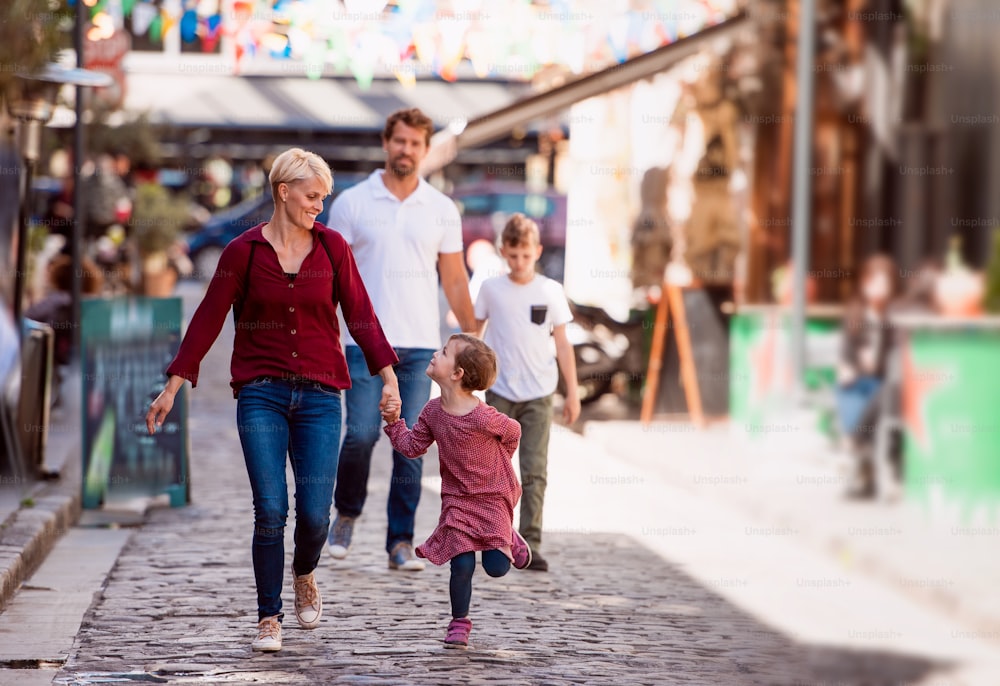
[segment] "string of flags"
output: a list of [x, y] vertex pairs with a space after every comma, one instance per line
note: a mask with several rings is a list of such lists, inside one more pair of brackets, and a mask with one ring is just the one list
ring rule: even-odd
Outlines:
[[477, 78], [528, 80], [542, 67], [559, 63], [577, 75], [627, 60], [726, 19], [737, 10], [736, 0], [547, 0], [340, 0], [68, 0], [71, 5], [81, 1], [89, 8], [95, 39], [114, 28], [132, 33], [134, 49], [163, 50], [170, 32], [177, 31], [183, 51], [213, 54], [228, 51], [237, 71], [250, 61], [265, 59], [301, 61], [311, 79], [326, 73], [350, 73], [365, 89], [377, 73], [392, 73], [405, 85], [414, 84], [418, 76], [434, 76], [450, 82], [458, 78], [460, 65], [466, 63]]

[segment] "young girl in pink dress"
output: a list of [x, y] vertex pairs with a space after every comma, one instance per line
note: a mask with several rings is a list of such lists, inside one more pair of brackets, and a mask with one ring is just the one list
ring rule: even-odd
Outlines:
[[446, 647], [466, 648], [472, 625], [469, 614], [476, 551], [482, 551], [482, 566], [490, 577], [499, 577], [508, 573], [511, 563], [521, 570], [531, 562], [531, 549], [513, 526], [513, 512], [521, 494], [521, 487], [510, 462], [520, 440], [520, 424], [473, 396], [474, 390], [484, 390], [492, 385], [497, 375], [496, 354], [480, 338], [466, 334], [452, 335], [444, 348], [434, 354], [425, 373], [440, 386], [441, 395], [426, 404], [411, 431], [401, 419], [399, 401], [388, 404], [382, 414], [387, 423], [385, 431], [397, 451], [411, 459], [422, 455], [433, 442], [438, 441], [441, 482], [442, 509], [437, 528], [425, 542], [416, 548], [416, 554], [437, 565], [451, 564], [450, 591], [453, 618], [448, 628], [445, 640]]

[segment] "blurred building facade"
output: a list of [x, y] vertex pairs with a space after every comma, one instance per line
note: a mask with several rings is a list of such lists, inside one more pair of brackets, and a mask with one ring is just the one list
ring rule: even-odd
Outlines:
[[[961, 238], [964, 260], [977, 269], [984, 267], [998, 214], [996, 195], [987, 191], [998, 174], [1000, 143], [997, 134], [997, 75], [987, 65], [996, 63], [995, 37], [1000, 11], [990, 0], [951, 1], [848, 0], [821, 2], [815, 67], [816, 107], [813, 141], [813, 194], [809, 272], [813, 276], [818, 301], [842, 301], [851, 291], [860, 260], [876, 251], [892, 254], [905, 278], [927, 259], [943, 260], [952, 237]], [[795, 110], [794, 64], [798, 23], [795, 2], [757, 2], [762, 95], [755, 128], [754, 189], [750, 221], [748, 301], [768, 300], [768, 275], [789, 256], [790, 216], [790, 149]]]

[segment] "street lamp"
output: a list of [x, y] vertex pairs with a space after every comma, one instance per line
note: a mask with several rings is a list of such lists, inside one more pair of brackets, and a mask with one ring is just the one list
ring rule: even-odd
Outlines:
[[25, 169], [24, 180], [21, 190], [21, 207], [17, 233], [17, 264], [14, 279], [14, 320], [20, 328], [24, 305], [24, 288], [27, 272], [28, 225], [31, 219], [31, 186], [36, 164], [41, 153], [42, 127], [51, 119], [59, 89], [66, 84], [96, 87], [111, 85], [112, 79], [108, 74], [82, 69], [70, 69], [50, 62], [40, 71], [27, 74], [18, 74], [11, 92], [7, 99], [7, 109], [12, 117], [18, 121], [18, 146]]

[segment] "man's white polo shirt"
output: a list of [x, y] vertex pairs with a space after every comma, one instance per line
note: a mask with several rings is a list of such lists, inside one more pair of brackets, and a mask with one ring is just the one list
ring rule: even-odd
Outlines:
[[[395, 347], [438, 348], [441, 344], [437, 262], [439, 253], [461, 253], [463, 249], [460, 215], [454, 202], [421, 178], [417, 189], [402, 202], [386, 188], [382, 179], [383, 170], [376, 170], [364, 181], [340, 194], [333, 203], [325, 224], [342, 234], [350, 245], [376, 314], [390, 343]], [[345, 344], [356, 345], [349, 332], [342, 331]]]

